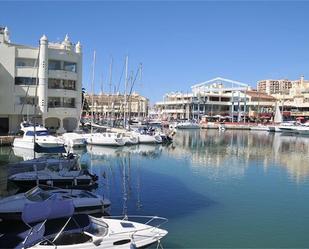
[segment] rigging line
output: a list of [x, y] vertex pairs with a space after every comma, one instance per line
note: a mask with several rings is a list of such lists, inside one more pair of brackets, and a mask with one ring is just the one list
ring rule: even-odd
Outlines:
[[136, 73], [133, 81], [132, 82], [129, 93], [129, 95], [131, 95], [134, 85], [140, 72], [140, 68], [139, 68]]
[[124, 72], [125, 71], [125, 67], [126, 63], [124, 62], [121, 74], [118, 84], [117, 89], [116, 87], [116, 92], [118, 92], [120, 88], [120, 86]]

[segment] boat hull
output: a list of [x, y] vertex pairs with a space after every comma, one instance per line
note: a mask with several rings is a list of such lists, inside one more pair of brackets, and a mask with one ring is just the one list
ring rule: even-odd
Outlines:
[[[13, 143], [13, 147], [19, 148], [34, 149], [34, 145], [33, 140], [27, 140], [20, 138], [15, 138]], [[64, 144], [57, 142], [50, 142], [46, 141], [42, 142], [38, 140], [37, 139], [37, 144], [43, 147], [49, 148], [58, 147]]]
[[73, 180], [65, 179], [52, 179], [54, 180], [46, 179], [37, 179], [39, 180], [33, 179], [20, 179], [22, 180], [16, 179], [10, 179], [11, 183], [12, 182], [20, 188], [23, 189], [29, 189], [38, 185], [38, 184], [52, 186], [64, 188], [75, 189], [90, 189], [95, 187], [96, 185], [97, 184], [93, 183], [91, 179], [77, 179]]

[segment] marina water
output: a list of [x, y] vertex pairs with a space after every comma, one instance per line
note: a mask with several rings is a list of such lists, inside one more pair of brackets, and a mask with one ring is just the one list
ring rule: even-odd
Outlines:
[[[99, 187], [94, 191], [107, 197], [112, 201], [111, 215], [131, 214], [140, 215], [157, 215], [170, 219], [167, 228], [170, 234], [162, 241], [165, 248], [197, 248], [282, 247], [309, 247], [309, 237], [307, 232], [309, 224], [309, 137], [293, 136], [257, 131], [242, 131], [193, 130], [189, 131], [178, 131], [171, 145], [140, 145], [116, 148], [89, 146], [84, 150], [74, 151], [80, 154], [82, 166], [99, 175]], [[13, 193], [14, 187], [9, 184], [9, 193], [5, 190], [7, 186], [4, 166], [8, 161], [21, 160], [10, 147], [1, 147], [0, 152], [1, 195]]]

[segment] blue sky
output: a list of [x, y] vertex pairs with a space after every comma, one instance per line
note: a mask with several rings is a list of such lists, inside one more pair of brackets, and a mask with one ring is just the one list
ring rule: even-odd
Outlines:
[[[10, 2], [0, 1], [1, 12], [0, 25], [8, 26], [11, 32], [11, 41], [36, 46], [41, 35], [46, 34], [50, 41], [60, 41], [67, 32], [74, 42], [81, 41], [84, 51], [83, 84], [90, 91], [91, 67], [93, 50], [97, 51], [96, 76], [96, 87], [98, 92], [103, 78], [104, 92], [109, 90], [107, 83], [109, 62], [111, 55], [114, 61], [113, 84], [118, 85], [125, 56], [128, 53], [130, 70], [136, 71], [139, 63], [143, 62], [143, 81], [135, 86], [135, 90], [150, 98], [152, 103], [161, 99], [164, 93], [172, 91], [190, 91], [191, 85], [219, 76], [245, 82], [255, 87], [258, 80], [268, 78], [299, 78], [302, 74], [309, 79], [309, 2], [301, 1], [218, 1], [152, 1], [148, 2], [138, 1], [96, 1], [84, 2], [64, 1], [44, 2], [16, 1]], [[123, 91], [123, 81], [119, 90]]]

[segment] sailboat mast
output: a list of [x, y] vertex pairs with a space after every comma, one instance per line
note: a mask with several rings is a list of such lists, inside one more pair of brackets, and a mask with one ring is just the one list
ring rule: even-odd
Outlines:
[[91, 84], [92, 92], [92, 114], [91, 129], [91, 134], [93, 133], [93, 129], [94, 117], [94, 86], [95, 70], [95, 64], [96, 56], [96, 52], [94, 49], [93, 60], [92, 76], [92, 86]]
[[125, 129], [126, 125], [126, 114], [127, 98], [127, 92], [128, 76], [128, 54], [126, 57], [126, 63], [125, 61], [126, 66], [124, 67], [126, 67], [125, 71], [126, 69], [125, 74], [125, 85], [124, 100], [124, 120], [123, 118], [124, 126]]
[[108, 101], [108, 111], [110, 112], [109, 116], [110, 120], [110, 125], [112, 126], [114, 125], [111, 125], [112, 116], [113, 112], [111, 108], [112, 104], [112, 75], [113, 61], [113, 57], [110, 58], [109, 75], [109, 96], [110, 94]]

